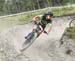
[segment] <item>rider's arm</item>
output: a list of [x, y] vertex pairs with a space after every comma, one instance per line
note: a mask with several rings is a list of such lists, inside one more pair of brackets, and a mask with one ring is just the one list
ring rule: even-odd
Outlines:
[[50, 26], [53, 24], [49, 23], [49, 25], [48, 34], [50, 32], [52, 27]]

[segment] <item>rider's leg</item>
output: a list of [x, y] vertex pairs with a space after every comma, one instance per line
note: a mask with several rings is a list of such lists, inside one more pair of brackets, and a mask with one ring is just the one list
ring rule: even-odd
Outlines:
[[37, 27], [37, 25], [34, 25], [34, 27], [31, 33], [30, 33], [24, 38], [27, 39]]
[[45, 26], [40, 25], [41, 30], [39, 31], [37, 37], [41, 36], [40, 35], [44, 30]]
[[43, 31], [43, 29], [40, 33], [39, 31], [37, 37], [41, 36], [40, 35]]
[[27, 39], [31, 34], [30, 32], [26, 37], [25, 35], [25, 39]]

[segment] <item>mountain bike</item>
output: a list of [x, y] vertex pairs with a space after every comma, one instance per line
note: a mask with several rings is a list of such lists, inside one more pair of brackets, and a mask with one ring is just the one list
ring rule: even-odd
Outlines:
[[[37, 39], [39, 33], [37, 32], [41, 31], [41, 28], [39, 27], [35, 28], [37, 29], [33, 29], [33, 31], [27, 35], [26, 39], [22, 46], [22, 49], [20, 51], [22, 52], [26, 50], [27, 48], [31, 46], [33, 42]], [[47, 34], [47, 32], [45, 31], [43, 32]]]

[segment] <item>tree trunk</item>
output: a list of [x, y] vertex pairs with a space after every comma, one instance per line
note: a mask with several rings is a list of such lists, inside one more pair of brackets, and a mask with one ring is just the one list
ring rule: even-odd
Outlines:
[[47, 0], [47, 5], [49, 8], [49, 0]]
[[40, 10], [40, 5], [38, 0], [37, 1], [38, 7]]

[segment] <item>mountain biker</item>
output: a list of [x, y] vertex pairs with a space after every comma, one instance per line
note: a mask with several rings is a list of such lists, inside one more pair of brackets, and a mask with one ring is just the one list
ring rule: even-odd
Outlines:
[[[44, 31], [44, 33], [47, 33], [48, 34], [50, 32], [51, 28], [51, 26], [53, 14], [52, 12], [47, 12], [49, 13], [45, 13], [42, 17], [38, 16], [34, 16], [32, 20], [32, 21], [35, 25], [36, 26], [32, 29], [35, 30], [36, 28], [40, 28], [42, 30], [38, 32], [38, 36], [37, 37]], [[47, 24], [51, 24], [50, 25], [48, 32], [48, 33], [45, 31], [44, 30]], [[41, 20], [40, 21], [40, 19], [41, 19]], [[27, 38], [27, 37], [26, 36], [26, 38]]]

